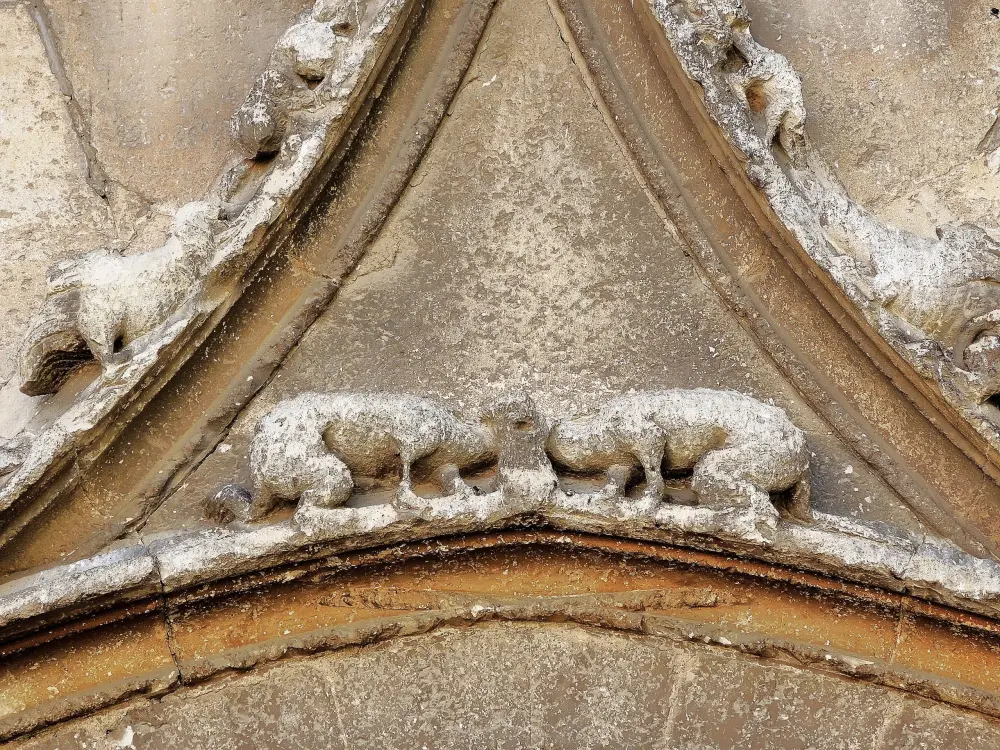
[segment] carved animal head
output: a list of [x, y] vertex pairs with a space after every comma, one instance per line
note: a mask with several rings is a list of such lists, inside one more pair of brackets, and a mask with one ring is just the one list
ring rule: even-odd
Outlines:
[[278, 41], [272, 59], [272, 64], [281, 69], [290, 70], [308, 82], [317, 82], [322, 80], [334, 67], [340, 57], [344, 41], [334, 28], [339, 22], [306, 21], [291, 27]]
[[291, 86], [285, 74], [273, 69], [267, 69], [255, 81], [244, 102], [233, 114], [230, 125], [233, 138], [248, 157], [276, 153], [280, 147], [287, 124], [287, 113], [280, 103], [289, 93]]
[[701, 46], [710, 50], [716, 63], [722, 61], [734, 42], [734, 32], [743, 32], [749, 29], [750, 18], [742, 0], [682, 0], [682, 4], [688, 18], [696, 30], [698, 41]]

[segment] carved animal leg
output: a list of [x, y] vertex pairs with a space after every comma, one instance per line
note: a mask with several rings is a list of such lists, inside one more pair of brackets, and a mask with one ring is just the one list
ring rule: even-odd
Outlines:
[[303, 492], [300, 496], [298, 506], [299, 508], [307, 506], [323, 508], [334, 508], [344, 505], [349, 499], [353, 491], [353, 482], [348, 476], [345, 482], [344, 477], [332, 476], [326, 478], [317, 486]]
[[757, 458], [754, 452], [742, 447], [708, 451], [695, 465], [691, 487], [698, 494], [699, 504], [718, 509], [724, 509], [728, 507], [743, 508], [751, 507], [763, 518], [776, 521], [779, 513], [771, 502], [769, 493], [754, 484], [748, 476]]
[[665, 486], [661, 470], [665, 446], [664, 441], [660, 439], [655, 442], [645, 446], [642, 455], [638, 456], [642, 465], [646, 482], [646, 489], [644, 493], [646, 497], [659, 500], [663, 497]]
[[402, 475], [399, 487], [398, 486], [397, 497], [402, 498], [413, 495], [412, 488], [411, 468], [414, 458], [408, 451], [400, 451], [399, 455], [402, 463]]
[[271, 490], [264, 487], [255, 488], [249, 501], [246, 505], [246, 515], [243, 519], [237, 516], [237, 520], [245, 522], [254, 522], [259, 520], [272, 511], [277, 504], [278, 499]]
[[460, 494], [468, 487], [461, 477], [459, 467], [454, 464], [445, 464], [438, 469], [437, 474], [437, 480], [441, 487], [443, 493], [447, 495], [454, 494]]
[[634, 468], [630, 465], [624, 464], [614, 464], [606, 471], [607, 482], [602, 494], [612, 497], [618, 497], [624, 495], [630, 477]]
[[95, 359], [101, 364], [107, 363], [114, 353], [114, 346], [118, 336], [117, 332], [112, 330], [103, 330], [98, 337], [86, 337], [86, 341]]

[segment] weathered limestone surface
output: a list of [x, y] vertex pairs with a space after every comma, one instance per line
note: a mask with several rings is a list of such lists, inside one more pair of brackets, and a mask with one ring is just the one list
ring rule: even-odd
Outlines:
[[1000, 52], [996, 44], [1000, 18], [991, 15], [993, 5], [972, 0], [930, 0], [918, 3], [878, 0], [746, 0], [754, 22], [753, 31], [761, 43], [786, 55], [802, 77], [812, 142], [835, 169], [853, 197], [884, 219], [931, 238], [936, 225], [966, 219], [992, 228], [1000, 224], [1000, 178], [988, 168], [977, 147], [993, 123], [1000, 103]]
[[[81, 3], [74, 0], [48, 1], [56, 41], [75, 94], [90, 125], [90, 135], [100, 161], [112, 182], [147, 200], [183, 202], [200, 196], [230, 153], [228, 120], [265, 64], [276, 40], [300, 11], [312, 4], [304, 0], [283, 0], [265, 3], [181, 0], [117, 0]], [[111, 197], [118, 197], [112, 184]]]
[[444, 630], [363, 649], [282, 664], [250, 675], [225, 678], [152, 701], [141, 699], [126, 708], [69, 724], [12, 745], [16, 750], [133, 748], [137, 750], [287, 748], [508, 748], [539, 747], [607, 748], [638, 747], [682, 749], [791, 748], [882, 750], [925, 747], [988, 748], [1000, 741], [1000, 728], [994, 722], [881, 688], [696, 645], [677, 645], [646, 636], [626, 635], [562, 625], [509, 624]]
[[[107, 206], [86, 183], [86, 162], [40, 36], [26, 4], [0, 5], [0, 134], [0, 384], [6, 383], [16, 371], [16, 350], [30, 318], [44, 298], [46, 270], [51, 263], [102, 244], [115, 236]], [[15, 397], [12, 402], [0, 395], [3, 411], [21, 408], [22, 400]]]
[[669, 227], [654, 209], [586, 89], [546, 4], [531, 0], [501, 2], [463, 88], [416, 175], [377, 241], [329, 308], [305, 336], [272, 382], [239, 418], [229, 436], [149, 522], [149, 532], [204, 524], [203, 501], [227, 481], [247, 482], [244, 458], [256, 420], [277, 402], [311, 389], [406, 392], [438, 398], [452, 408], [471, 412], [488, 394], [523, 386], [549, 418], [593, 410], [614, 395], [632, 390], [699, 386], [737, 389], [782, 407], [808, 435], [817, 508], [821, 510], [883, 520], [916, 529], [911, 515], [885, 485], [813, 414], [700, 277]]

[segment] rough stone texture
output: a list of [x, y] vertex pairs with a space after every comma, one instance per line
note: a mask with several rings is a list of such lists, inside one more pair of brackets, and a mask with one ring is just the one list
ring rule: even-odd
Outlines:
[[700, 750], [742, 748], [893, 749], [946, 746], [961, 750], [991, 747], [1000, 735], [997, 725], [971, 714], [939, 707], [880, 688], [697, 646], [676, 646], [651, 637], [622, 635], [561, 625], [509, 625], [448, 630], [279, 666], [247, 676], [226, 678], [153, 701], [139, 700], [129, 708], [66, 725], [12, 745], [16, 750], [133, 748], [137, 750], [287, 748], [491, 748], [542, 747], [605, 748], [640, 747]]
[[754, 19], [754, 33], [762, 43], [788, 56], [803, 80], [810, 136], [848, 188], [852, 196], [881, 217], [930, 238], [936, 225], [967, 219], [993, 228], [1000, 224], [1000, 178], [987, 167], [977, 147], [993, 123], [1000, 100], [1000, 53], [995, 42], [1000, 20], [991, 14], [992, 5], [974, 0], [930, 0], [921, 3], [875, 0], [746, 0]]
[[[47, 358], [65, 353], [74, 367], [82, 364], [77, 340], [81, 333], [96, 353], [108, 344], [92, 342], [83, 322], [96, 323], [97, 334], [106, 336], [118, 328], [123, 338], [155, 326], [120, 352], [114, 363], [104, 359], [99, 376], [38, 424], [38, 432], [23, 460], [0, 489], [0, 513], [10, 515], [0, 532], [0, 542], [13, 538], [54, 500], [54, 493], [24, 509], [23, 499], [37, 484], [66, 468], [63, 461], [75, 452], [99, 442], [102, 430], [115, 429], [113, 411], [149, 391], [149, 375], [180, 365], [192, 347], [239, 297], [243, 275], [262, 252], [270, 231], [299, 206], [311, 176], [330, 160], [371, 89], [375, 86], [407, 26], [413, 6], [402, 0], [389, 0], [366, 7], [346, 42], [341, 62], [315, 85], [316, 106], [281, 142], [281, 152], [262, 166], [239, 158], [212, 193], [240, 199], [229, 214], [229, 225], [217, 234], [205, 211], [206, 204], [193, 202], [178, 211], [172, 238], [162, 247], [124, 259], [100, 252], [78, 264], [81, 278], [61, 278], [59, 266], [49, 290], [59, 293], [74, 285], [79, 286], [55, 312], [45, 308], [37, 314], [45, 340], [58, 339], [56, 346], [45, 346]], [[143, 290], [137, 298], [122, 293], [118, 277], [132, 277], [129, 292]], [[26, 382], [25, 392], [48, 392], [51, 388], [36, 389]], [[315, 12], [324, 13], [327, 7], [322, 2]], [[37, 337], [28, 337], [29, 352]]]
[[265, 3], [177, 0], [113, 0], [83, 3], [72, 0], [50, 0], [49, 7], [56, 41], [76, 97], [90, 125], [90, 134], [99, 159], [111, 180], [151, 202], [185, 202], [201, 195], [230, 154], [228, 118], [244, 98], [255, 76], [262, 70], [277, 39], [310, 3], [304, 0], [281, 0]]
[[793, 678], [791, 668], [736, 660], [724, 655], [706, 653], [694, 655], [686, 665], [685, 676], [677, 687], [669, 732], [671, 746], [681, 748], [796, 748], [851, 750], [866, 750], [878, 746], [872, 741], [885, 720], [886, 710], [897, 702], [882, 689], [841, 683], [827, 677], [797, 672]]
[[203, 500], [226, 481], [242, 480], [240, 465], [257, 419], [278, 401], [306, 390], [339, 389], [405, 391], [439, 398], [453, 408], [471, 410], [487, 393], [524, 387], [531, 392], [549, 418], [593, 409], [613, 395], [635, 389], [706, 386], [737, 389], [784, 408], [809, 437], [815, 495], [821, 510], [881, 519], [916, 529], [909, 512], [860, 460], [833, 437], [698, 276], [671, 229], [653, 209], [587, 91], [546, 5], [519, 0], [500, 4], [461, 94], [389, 222], [335, 301], [303, 339], [272, 382], [244, 412], [223, 444], [149, 522], [148, 531], [203, 525]]
[[[86, 183], [86, 162], [36, 26], [25, 4], [0, 5], [0, 139], [0, 328], [0, 384], [7, 382], [15, 372], [16, 349], [31, 317], [45, 294], [45, 271], [51, 263], [112, 239], [115, 235], [106, 205]], [[11, 403], [4, 403], [4, 411], [26, 408], [21, 399], [15, 397]], [[0, 434], [9, 436], [13, 431], [0, 430]], [[10, 401], [6, 393], [0, 400]]]
[[[801, 82], [785, 57], [753, 40], [748, 12], [740, 1], [730, 3], [701, 0], [672, 5], [652, 0], [650, 6], [684, 73], [696, 83], [706, 110], [731, 146], [730, 163], [740, 163], [750, 181], [767, 199], [777, 219], [815, 263], [833, 279], [866, 320], [921, 376], [934, 380], [944, 399], [994, 447], [1000, 447], [1000, 413], [987, 400], [1000, 390], [1000, 366], [990, 354], [998, 345], [992, 330], [1000, 316], [995, 289], [997, 243], [981, 228], [968, 224], [940, 226], [936, 242], [883, 223], [850, 197], [804, 134]], [[967, 356], [978, 345], [980, 357]]]
[[884, 747], [902, 750], [923, 750], [933, 748], [961, 748], [969, 750], [990, 750], [1000, 744], [1000, 726], [973, 714], [957, 714], [925, 701], [906, 701], [894, 720], [888, 722], [883, 734]]

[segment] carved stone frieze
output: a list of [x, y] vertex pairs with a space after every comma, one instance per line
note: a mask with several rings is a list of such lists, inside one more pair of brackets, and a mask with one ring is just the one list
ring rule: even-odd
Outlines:
[[804, 126], [806, 116], [799, 78], [785, 57], [758, 44], [750, 33], [750, 16], [741, 0], [649, 0], [651, 8], [684, 72], [697, 83], [708, 113], [743, 160], [747, 176], [765, 195], [772, 210], [816, 263], [836, 282], [881, 336], [923, 376], [936, 381], [944, 397], [996, 447], [1000, 447], [1000, 414], [987, 400], [1000, 391], [1000, 363], [997, 334], [1000, 317], [1000, 245], [982, 229], [968, 223], [938, 227], [936, 239], [922, 237], [885, 224], [853, 200], [809, 142]]
[[[262, 419], [249, 452], [255, 486], [242, 517], [261, 515], [276, 498], [298, 502], [292, 518], [165, 535], [26, 577], [0, 587], [0, 632], [8, 637], [29, 631], [34, 620], [44, 622], [146, 597], [159, 589], [166, 595], [287, 563], [447, 536], [534, 526], [733, 553], [880, 587], [992, 617], [1000, 616], [1000, 564], [971, 556], [943, 539], [807, 510], [804, 480], [808, 465], [803, 436], [779, 410], [734, 392], [699, 390], [636, 394], [613, 400], [595, 414], [548, 425], [526, 395], [505, 396], [487, 401], [469, 424], [430, 400], [408, 396], [377, 394], [308, 394], [280, 403]], [[625, 471], [646, 462], [649, 453], [635, 442], [637, 428], [654, 444], [665, 446], [666, 465], [705, 465], [712, 478], [707, 505], [678, 504], [662, 497], [655, 477], [648, 493], [627, 492]], [[746, 498], [747, 482], [759, 493], [801, 485], [799, 518]], [[352, 502], [367, 478], [393, 481], [393, 464], [399, 469], [398, 486], [381, 502]], [[712, 492], [720, 485], [729, 485], [728, 505]], [[579, 490], [583, 472], [596, 472], [587, 491]], [[605, 484], [607, 466], [622, 467], [620, 476]], [[562, 466], [558, 477], [546, 453], [546, 444]], [[734, 448], [748, 458], [742, 463], [726, 462]], [[427, 495], [425, 479], [444, 485]], [[231, 492], [223, 505], [239, 502], [240, 494]], [[323, 477], [332, 477], [335, 493], [328, 493]]]
[[461, 473], [496, 466], [495, 493], [503, 504], [528, 503], [529, 507], [561, 497], [574, 505], [576, 493], [560, 490], [553, 467], [582, 476], [603, 475], [606, 486], [583, 498], [597, 502], [623, 500], [637, 468], [642, 470], [645, 485], [643, 501], [658, 504], [666, 490], [661, 468], [692, 472], [691, 486], [701, 505], [721, 510], [748, 509], [764, 524], [773, 526], [779, 517], [769, 493], [791, 490], [791, 507], [800, 518], [809, 518], [808, 452], [804, 435], [780, 409], [732, 391], [674, 389], [660, 392], [641, 392], [612, 399], [597, 414], [559, 421], [550, 429], [530, 398], [518, 394], [489, 399], [482, 407], [476, 424], [465, 424], [441, 406], [424, 398], [395, 394], [306, 393], [278, 404], [259, 421], [249, 451], [252, 494], [228, 486], [215, 498], [216, 511], [227, 512], [242, 522], [259, 520], [281, 499], [296, 500], [299, 512], [345, 505], [355, 490], [355, 477], [378, 478], [399, 470], [400, 480], [394, 496], [403, 507], [420, 507], [428, 502], [413, 492], [414, 470], [431, 479], [447, 498], [474, 504], [489, 493], [464, 481]]

